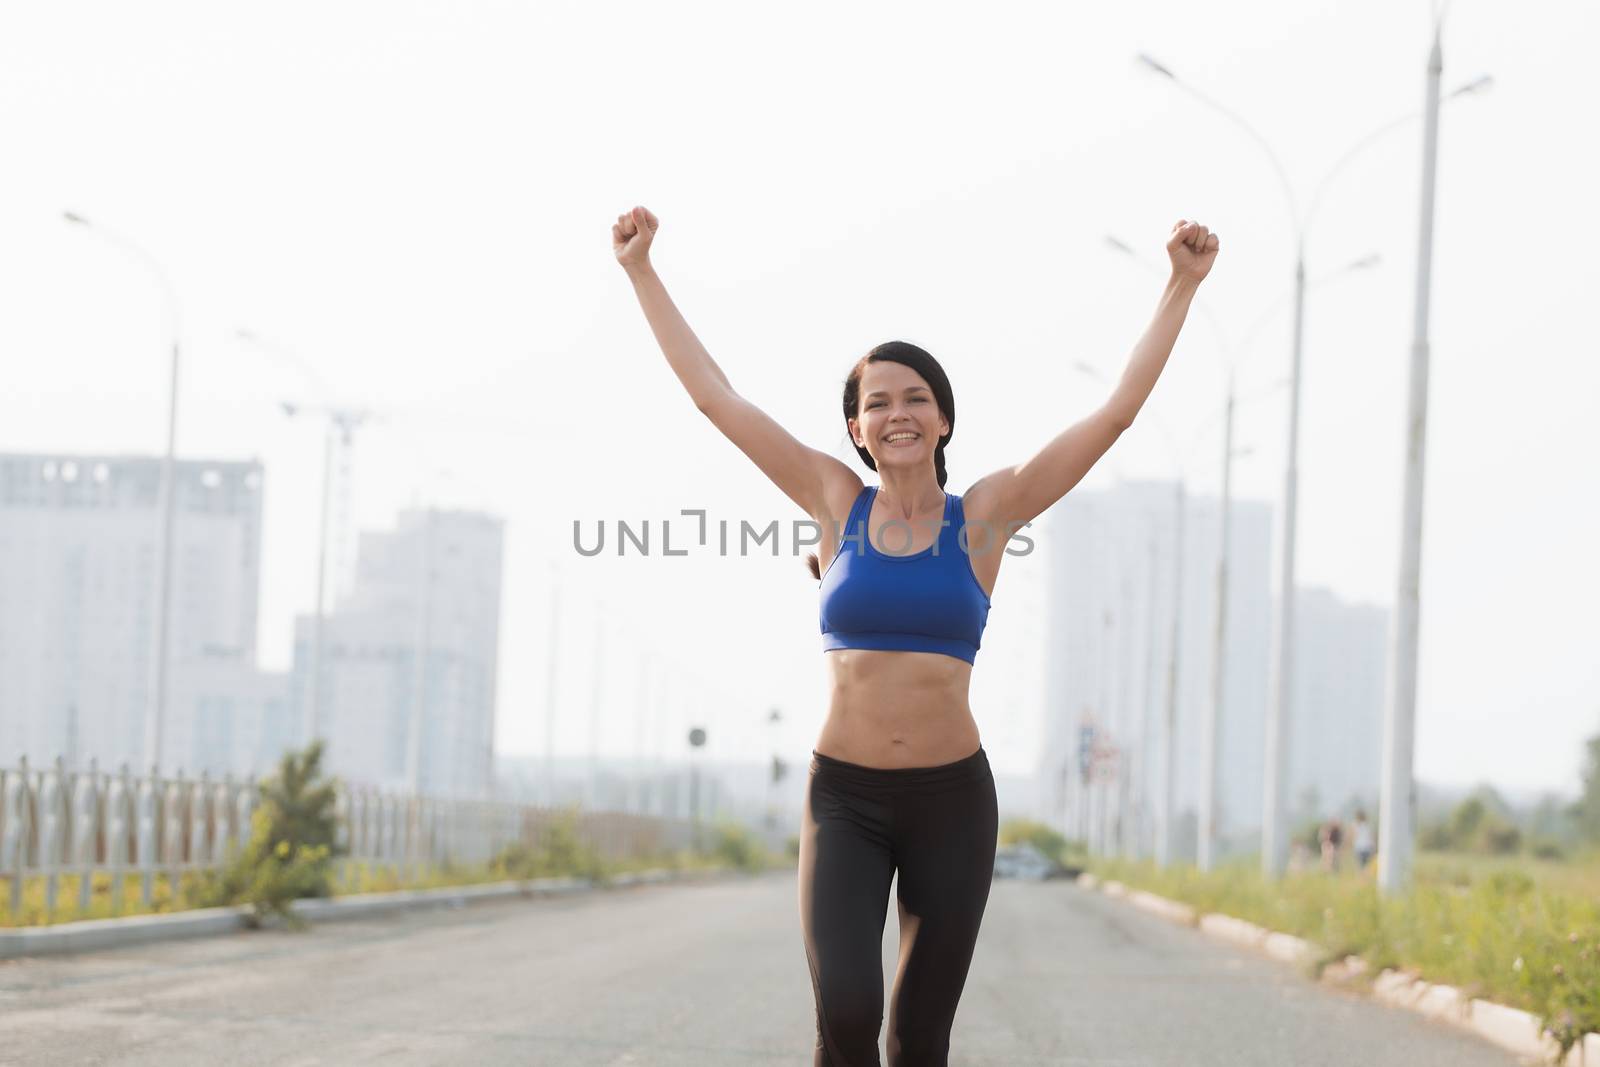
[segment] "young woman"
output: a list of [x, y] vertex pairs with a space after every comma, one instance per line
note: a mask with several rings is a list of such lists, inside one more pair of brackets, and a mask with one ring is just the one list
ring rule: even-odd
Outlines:
[[699, 410], [821, 528], [826, 571], [811, 557], [811, 571], [821, 582], [823, 644], [832, 681], [830, 708], [813, 753], [800, 842], [798, 900], [816, 1007], [815, 1067], [876, 1066], [884, 999], [880, 951], [890, 883], [898, 870], [900, 952], [889, 1008], [888, 1059], [892, 1067], [946, 1065], [950, 1033], [991, 885], [998, 820], [994, 782], [968, 701], [970, 679], [1007, 538], [1066, 494], [1134, 421], [1171, 353], [1195, 292], [1217, 255], [1219, 239], [1198, 223], [1179, 220], [1166, 243], [1173, 270], [1154, 316], [1108, 401], [1062, 432], [1031, 459], [980, 478], [962, 497], [946, 494], [945, 450], [956, 418], [951, 384], [931, 354], [901, 341], [879, 345], [856, 362], [844, 383], [843, 416], [856, 450], [881, 483], [872, 488], [839, 459], [802, 444], [732, 387], [675, 307], [648, 258], [659, 220], [637, 206], [613, 225], [613, 245], [666, 359]]

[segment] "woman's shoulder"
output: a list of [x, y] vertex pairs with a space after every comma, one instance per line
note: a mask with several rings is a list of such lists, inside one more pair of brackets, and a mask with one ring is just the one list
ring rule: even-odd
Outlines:
[[829, 491], [828, 500], [831, 514], [841, 522], [856, 508], [869, 493], [873, 487], [862, 481], [859, 477], [855, 477], [852, 483], [841, 480], [840, 484]]
[[848, 478], [843, 477], [832, 479], [824, 487], [823, 501], [824, 513], [811, 516], [821, 528], [820, 543], [824, 560], [830, 559], [838, 546], [834, 538], [842, 538], [850, 517], [870, 488], [853, 472], [849, 472]]
[[960, 508], [964, 517], [970, 522], [985, 522], [993, 520], [999, 504], [993, 484], [981, 479], [968, 487], [964, 493], [953, 494], [955, 506]]

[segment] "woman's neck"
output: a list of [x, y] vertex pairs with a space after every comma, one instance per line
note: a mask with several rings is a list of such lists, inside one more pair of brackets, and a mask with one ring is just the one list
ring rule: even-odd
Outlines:
[[878, 495], [884, 500], [887, 509], [907, 519], [919, 514], [942, 509], [946, 494], [939, 485], [932, 471], [898, 472], [880, 470], [880, 487]]

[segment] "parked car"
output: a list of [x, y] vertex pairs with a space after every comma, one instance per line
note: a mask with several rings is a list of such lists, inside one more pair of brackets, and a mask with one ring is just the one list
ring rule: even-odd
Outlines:
[[1077, 873], [1056, 861], [1034, 846], [1025, 842], [998, 848], [995, 855], [994, 877], [1036, 880], [1073, 876]]

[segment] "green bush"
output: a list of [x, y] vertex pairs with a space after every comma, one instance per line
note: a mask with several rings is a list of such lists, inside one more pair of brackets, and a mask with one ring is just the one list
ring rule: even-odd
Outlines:
[[1480, 850], [1490, 855], [1511, 855], [1520, 851], [1522, 840], [1522, 832], [1517, 826], [1503, 822], [1496, 822], [1481, 829], [1478, 842]]
[[1417, 846], [1419, 850], [1426, 851], [1441, 852], [1450, 850], [1453, 844], [1447, 823], [1440, 821], [1426, 823], [1420, 827], [1417, 837]]
[[490, 866], [499, 876], [521, 880], [548, 877], [581, 877], [601, 885], [610, 880], [613, 873], [625, 866], [630, 869], [656, 867], [679, 871], [722, 865], [749, 871], [761, 871], [773, 866], [773, 859], [757, 836], [743, 825], [733, 822], [720, 823], [712, 832], [710, 843], [700, 853], [673, 851], [647, 857], [636, 857], [625, 864], [609, 864], [590, 846], [581, 840], [578, 830], [579, 811], [572, 809], [563, 813], [544, 829], [536, 843], [518, 842], [507, 847], [491, 860]]
[[336, 781], [322, 777], [323, 741], [316, 740], [302, 752], [286, 752], [275, 775], [261, 784], [261, 800], [252, 817], [250, 838], [244, 848], [233, 856], [220, 870], [201, 872], [188, 891], [195, 906], [250, 905], [254, 922], [277, 913], [293, 927], [304, 925], [292, 912], [292, 900], [332, 895], [332, 859], [336, 851]]
[[1582, 773], [1582, 789], [1579, 800], [1570, 810], [1570, 815], [1576, 825], [1580, 837], [1589, 842], [1600, 842], [1600, 733], [1586, 740]]
[[608, 878], [607, 865], [596, 849], [581, 839], [578, 830], [578, 811], [570, 808], [556, 817], [539, 836], [538, 843], [516, 842], [503, 849], [491, 862], [491, 867], [506, 877], [521, 880], [549, 877], [572, 877], [585, 878], [597, 884], [603, 884]]
[[1474, 852], [1487, 855], [1511, 855], [1520, 851], [1523, 844], [1523, 832], [1507, 815], [1503, 803], [1493, 791], [1484, 788], [1465, 799], [1452, 810], [1448, 817], [1428, 823], [1421, 827], [1418, 837], [1418, 846], [1423, 850]]
[[1566, 858], [1566, 851], [1559, 841], [1549, 838], [1535, 838], [1529, 844], [1529, 852], [1534, 858], [1550, 861], [1560, 861]]
[[771, 866], [770, 858], [765, 847], [752, 831], [743, 825], [732, 822], [723, 822], [716, 827], [714, 840], [710, 851], [711, 855], [738, 870], [751, 871], [762, 871]]

